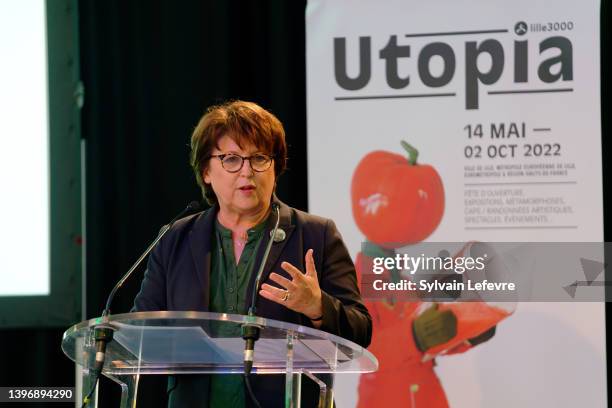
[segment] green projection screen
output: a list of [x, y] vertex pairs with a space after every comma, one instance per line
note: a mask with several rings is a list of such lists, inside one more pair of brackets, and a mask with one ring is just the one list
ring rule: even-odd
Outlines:
[[79, 76], [77, 8], [75, 0], [1, 0], [0, 5], [0, 101], [0, 175], [2, 230], [0, 234], [0, 327], [63, 326], [81, 320], [81, 261], [82, 257], [81, 214], [80, 104], [81, 100]]

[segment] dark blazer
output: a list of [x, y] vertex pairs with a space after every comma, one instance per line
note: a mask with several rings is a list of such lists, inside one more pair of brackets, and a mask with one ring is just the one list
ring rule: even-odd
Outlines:
[[[273, 198], [280, 206], [280, 227], [286, 232], [286, 239], [273, 245], [260, 282], [278, 286], [267, 278], [272, 271], [291, 279], [287, 273], [280, 268], [280, 263], [285, 260], [305, 272], [304, 259], [306, 251], [312, 249], [323, 300], [323, 321], [320, 329], [347, 339], [365, 347], [370, 344], [372, 327], [371, 318], [361, 299], [357, 283], [355, 268], [349, 254], [333, 221], [294, 209]], [[207, 311], [209, 304], [209, 291], [211, 256], [211, 239], [218, 205], [204, 212], [178, 220], [151, 253], [141, 289], [135, 300], [133, 311]], [[169, 378], [169, 407], [208, 407], [208, 377], [204, 375], [194, 376], [179, 375]], [[284, 407], [284, 375], [251, 375], [251, 383], [255, 394], [262, 407]], [[310, 320], [305, 316], [258, 296], [256, 302], [258, 316], [312, 327]], [[302, 407], [315, 407], [318, 400], [318, 386], [309, 380], [302, 379]], [[268, 220], [264, 240], [258, 250], [255, 265], [261, 264], [268, 236], [276, 220], [272, 215]], [[249, 284], [247, 293], [253, 293], [254, 275]], [[245, 390], [246, 406], [250, 406], [250, 400]], [[246, 308], [250, 307], [251, 297], [247, 295]]]

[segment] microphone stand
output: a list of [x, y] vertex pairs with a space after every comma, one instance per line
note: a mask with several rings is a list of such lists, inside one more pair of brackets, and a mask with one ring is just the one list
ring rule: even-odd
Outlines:
[[94, 367], [90, 370], [94, 379], [90, 390], [83, 400], [82, 408], [88, 405], [93, 394], [102, 371], [105, 359], [106, 346], [113, 338], [113, 327], [106, 324], [110, 315], [110, 306], [117, 291], [132, 274], [155, 247], [161, 239], [171, 228], [176, 221], [191, 212], [199, 210], [201, 206], [197, 201], [191, 201], [183, 211], [176, 216], [166, 225], [161, 229], [157, 237], [142, 254], [131, 267], [117, 283], [109, 294], [101, 317], [102, 323], [98, 325], [94, 328], [94, 336], [96, 352]]
[[253, 362], [254, 344], [259, 338], [260, 330], [260, 326], [254, 323], [256, 310], [256, 299], [264, 269], [269, 255], [274, 238], [278, 229], [280, 220], [280, 210], [278, 204], [274, 203], [272, 205], [276, 212], [276, 222], [265, 250], [262, 261], [259, 267], [256, 277], [252, 293], [250, 306], [247, 315], [249, 322], [242, 325], [242, 336], [245, 341], [244, 362], [245, 375], [249, 375], [252, 369]]
[[255, 396], [250, 385], [249, 376], [252, 370], [253, 365], [254, 347], [255, 342], [259, 339], [261, 326], [256, 323], [256, 299], [264, 269], [269, 256], [270, 251], [280, 223], [280, 208], [277, 203], [273, 203], [272, 207], [276, 212], [276, 221], [268, 242], [260, 265], [255, 280], [251, 298], [251, 303], [248, 311], [247, 322], [242, 325], [241, 330], [242, 337], [245, 341], [244, 359], [244, 374], [245, 384], [250, 397], [255, 405], [259, 408], [260, 405]]

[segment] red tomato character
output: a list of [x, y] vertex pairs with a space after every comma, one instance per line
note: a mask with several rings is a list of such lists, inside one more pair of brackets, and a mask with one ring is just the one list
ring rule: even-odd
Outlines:
[[395, 248], [422, 241], [432, 233], [440, 223], [444, 210], [444, 191], [441, 179], [437, 171], [430, 165], [417, 164], [418, 151], [402, 140], [402, 145], [408, 154], [408, 158], [396, 153], [384, 151], [374, 151], [363, 157], [354, 172], [351, 187], [352, 209], [356, 224], [369, 240], [382, 247]]

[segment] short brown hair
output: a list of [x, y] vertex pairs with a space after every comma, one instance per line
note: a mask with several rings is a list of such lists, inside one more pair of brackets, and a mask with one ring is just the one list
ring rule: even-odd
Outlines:
[[195, 128], [191, 138], [191, 150], [190, 163], [205, 199], [211, 205], [217, 203], [217, 198], [210, 184], [204, 182], [202, 175], [208, 165], [213, 148], [218, 148], [218, 141], [226, 135], [232, 138], [241, 148], [246, 144], [251, 144], [274, 158], [274, 167], [276, 178], [286, 169], [287, 153], [284, 130], [282, 124], [274, 115], [255, 103], [237, 100], [209, 107]]

